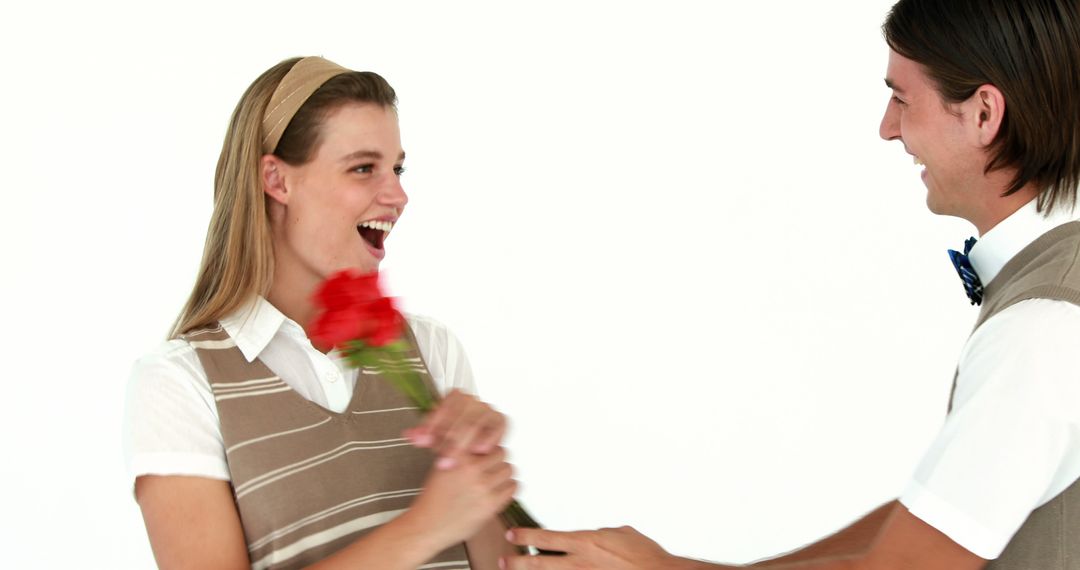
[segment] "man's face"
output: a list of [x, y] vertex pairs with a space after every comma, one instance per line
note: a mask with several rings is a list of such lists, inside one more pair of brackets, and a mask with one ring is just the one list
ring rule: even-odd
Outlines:
[[974, 123], [968, 115], [974, 111], [972, 106], [964, 104], [947, 104], [941, 97], [936, 87], [921, 65], [890, 50], [886, 82], [893, 92], [880, 125], [880, 136], [886, 140], [900, 140], [909, 154], [913, 155], [916, 163], [926, 166], [921, 175], [927, 190], [927, 205], [933, 213], [968, 218], [973, 204], [978, 198], [977, 185], [984, 175], [986, 155], [978, 140], [978, 133], [970, 127]]

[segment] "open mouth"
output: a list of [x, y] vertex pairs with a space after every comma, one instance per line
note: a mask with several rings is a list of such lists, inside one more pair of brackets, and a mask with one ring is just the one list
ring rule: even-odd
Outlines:
[[369, 245], [378, 250], [382, 250], [385, 239], [388, 234], [393, 227], [393, 222], [387, 221], [364, 221], [356, 227], [359, 234]]

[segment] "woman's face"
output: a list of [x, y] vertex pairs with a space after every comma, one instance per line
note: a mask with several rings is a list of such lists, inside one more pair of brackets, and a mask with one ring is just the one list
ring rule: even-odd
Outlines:
[[307, 283], [321, 281], [336, 271], [349, 268], [367, 272], [376, 270], [385, 253], [384, 240], [405, 206], [407, 198], [399, 180], [404, 159], [395, 110], [376, 104], [350, 103], [330, 113], [321, 128], [321, 140], [312, 159], [303, 165], [292, 166], [276, 159], [263, 168], [280, 168], [280, 178], [270, 173], [266, 190], [271, 200], [271, 221], [274, 235], [275, 281], [282, 277], [292, 284], [302, 286]]

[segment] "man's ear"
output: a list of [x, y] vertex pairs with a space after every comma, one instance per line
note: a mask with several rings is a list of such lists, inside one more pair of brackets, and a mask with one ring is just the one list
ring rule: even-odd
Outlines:
[[971, 120], [976, 132], [977, 139], [980, 145], [984, 147], [988, 146], [996, 139], [1003, 121], [1006, 105], [1004, 96], [998, 88], [988, 83], [979, 87], [971, 97], [968, 102], [973, 113]]
[[275, 201], [286, 206], [291, 195], [285, 184], [284, 169], [286, 165], [281, 159], [271, 154], [264, 154], [260, 161], [260, 175], [264, 192]]

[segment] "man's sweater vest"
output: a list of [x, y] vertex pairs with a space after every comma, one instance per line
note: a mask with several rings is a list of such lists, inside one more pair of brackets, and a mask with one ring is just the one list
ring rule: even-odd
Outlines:
[[[997, 313], [1019, 302], [1030, 299], [1053, 299], [1080, 305], [1080, 222], [1070, 222], [1057, 227], [1041, 236], [1008, 261], [996, 277], [985, 287], [983, 304], [975, 329]], [[1031, 513], [999, 558], [990, 562], [986, 568], [996, 570], [1080, 570], [1080, 481], [1077, 481], [1053, 499]], [[1080, 381], [1080, 369], [1073, 380]], [[1080, 351], [1080, 337], [1075, 346]], [[986, 501], [993, 501], [995, 497], [986, 497]]]

